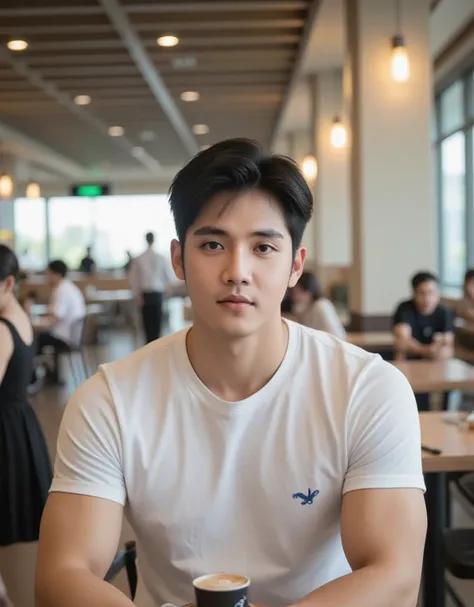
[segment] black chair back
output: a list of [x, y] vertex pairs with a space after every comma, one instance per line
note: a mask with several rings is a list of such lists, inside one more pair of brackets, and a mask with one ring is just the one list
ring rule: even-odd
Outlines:
[[131, 600], [133, 601], [135, 597], [138, 581], [138, 577], [136, 563], [137, 554], [135, 541], [130, 541], [125, 544], [125, 548], [116, 555], [104, 579], [107, 582], [112, 583], [122, 569], [126, 570]]

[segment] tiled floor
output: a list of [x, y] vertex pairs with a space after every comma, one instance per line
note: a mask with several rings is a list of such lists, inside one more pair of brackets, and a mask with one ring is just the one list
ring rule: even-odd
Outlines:
[[[19, 545], [12, 547], [0, 549], [0, 571], [6, 583], [15, 607], [33, 607], [33, 584], [36, 555], [36, 545]], [[40, 420], [47, 440], [51, 455], [54, 459], [57, 433], [66, 402], [73, 387], [70, 385], [63, 389], [43, 389], [32, 400], [32, 404]], [[120, 358], [130, 352], [136, 346], [134, 337], [124, 332], [115, 334], [110, 339], [107, 345], [99, 347], [97, 351], [97, 359], [100, 363]], [[474, 607], [474, 582], [463, 582], [455, 580], [454, 585], [463, 598], [467, 607]], [[453, 505], [453, 518], [456, 526], [474, 526], [474, 517], [470, 517], [457, 501]], [[122, 534], [122, 542], [133, 538], [133, 533], [125, 521]], [[118, 582], [119, 587], [125, 588], [125, 582], [122, 576]], [[451, 602], [447, 600], [447, 607], [456, 607]]]

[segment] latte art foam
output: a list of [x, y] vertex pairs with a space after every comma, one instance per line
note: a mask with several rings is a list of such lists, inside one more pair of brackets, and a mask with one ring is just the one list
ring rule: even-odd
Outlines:
[[194, 585], [198, 588], [205, 590], [222, 591], [226, 591], [241, 588], [247, 586], [249, 583], [249, 579], [243, 576], [232, 574], [213, 574], [215, 575], [204, 576], [194, 581]]

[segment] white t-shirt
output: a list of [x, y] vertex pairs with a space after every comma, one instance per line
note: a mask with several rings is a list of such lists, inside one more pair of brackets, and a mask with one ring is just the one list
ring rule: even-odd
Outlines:
[[177, 279], [173, 272], [170, 261], [156, 251], [150, 246], [145, 252], [135, 259], [133, 261], [130, 268], [129, 277], [133, 294], [138, 295], [144, 292], [165, 292], [169, 285]]
[[50, 311], [58, 319], [51, 329], [51, 334], [69, 344], [73, 345], [77, 343], [80, 338], [80, 333], [81, 327], [78, 321], [84, 317], [86, 313], [86, 308], [83, 295], [78, 286], [69, 280], [65, 279], [53, 290], [50, 307]]
[[287, 353], [278, 371], [260, 391], [241, 402], [228, 403], [215, 396], [198, 379], [187, 356], [185, 330], [156, 341], [121, 360], [106, 365], [74, 394], [67, 408], [60, 429], [53, 490], [96, 496], [124, 504], [127, 516], [137, 536], [140, 576], [156, 607], [166, 602], [182, 605], [193, 599], [192, 579], [203, 574], [223, 571], [247, 575], [252, 579], [251, 600], [274, 607], [293, 604], [314, 589], [351, 571], [342, 547], [339, 527], [342, 494], [362, 488], [423, 488], [419, 420], [413, 393], [402, 373], [379, 357], [330, 336], [290, 322]]

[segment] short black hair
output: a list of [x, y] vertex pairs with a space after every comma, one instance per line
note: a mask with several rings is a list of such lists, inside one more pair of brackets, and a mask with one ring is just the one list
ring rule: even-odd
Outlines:
[[430, 272], [426, 271], [422, 271], [417, 273], [412, 277], [411, 281], [412, 289], [415, 290], [417, 289], [419, 285], [425, 282], [434, 282], [438, 285], [438, 277], [434, 274]]
[[466, 285], [468, 281], [474, 279], [474, 270], [472, 267], [465, 272], [464, 279], [464, 285]]
[[149, 232], [148, 232], [145, 237], [148, 244], [151, 245], [153, 244], [155, 239], [154, 234], [155, 233]]
[[6, 280], [9, 276], [13, 276], [15, 280], [19, 277], [20, 269], [18, 259], [14, 252], [10, 248], [5, 245], [0, 244], [0, 282]]
[[321, 299], [324, 295], [322, 287], [320, 282], [316, 275], [309, 271], [303, 271], [298, 281], [297, 285], [305, 291], [310, 292], [314, 301]]
[[65, 278], [68, 272], [68, 268], [65, 262], [61, 260], [54, 260], [48, 263], [48, 270]]
[[176, 175], [169, 190], [169, 200], [179, 241], [184, 246], [186, 234], [212, 197], [223, 192], [239, 193], [252, 189], [260, 189], [275, 198], [281, 206], [287, 227], [292, 239], [294, 252], [300, 245], [305, 228], [312, 215], [313, 199], [311, 191], [298, 165], [288, 157], [267, 153], [259, 143], [251, 139], [237, 138], [222, 141], [199, 153], [190, 160]]

